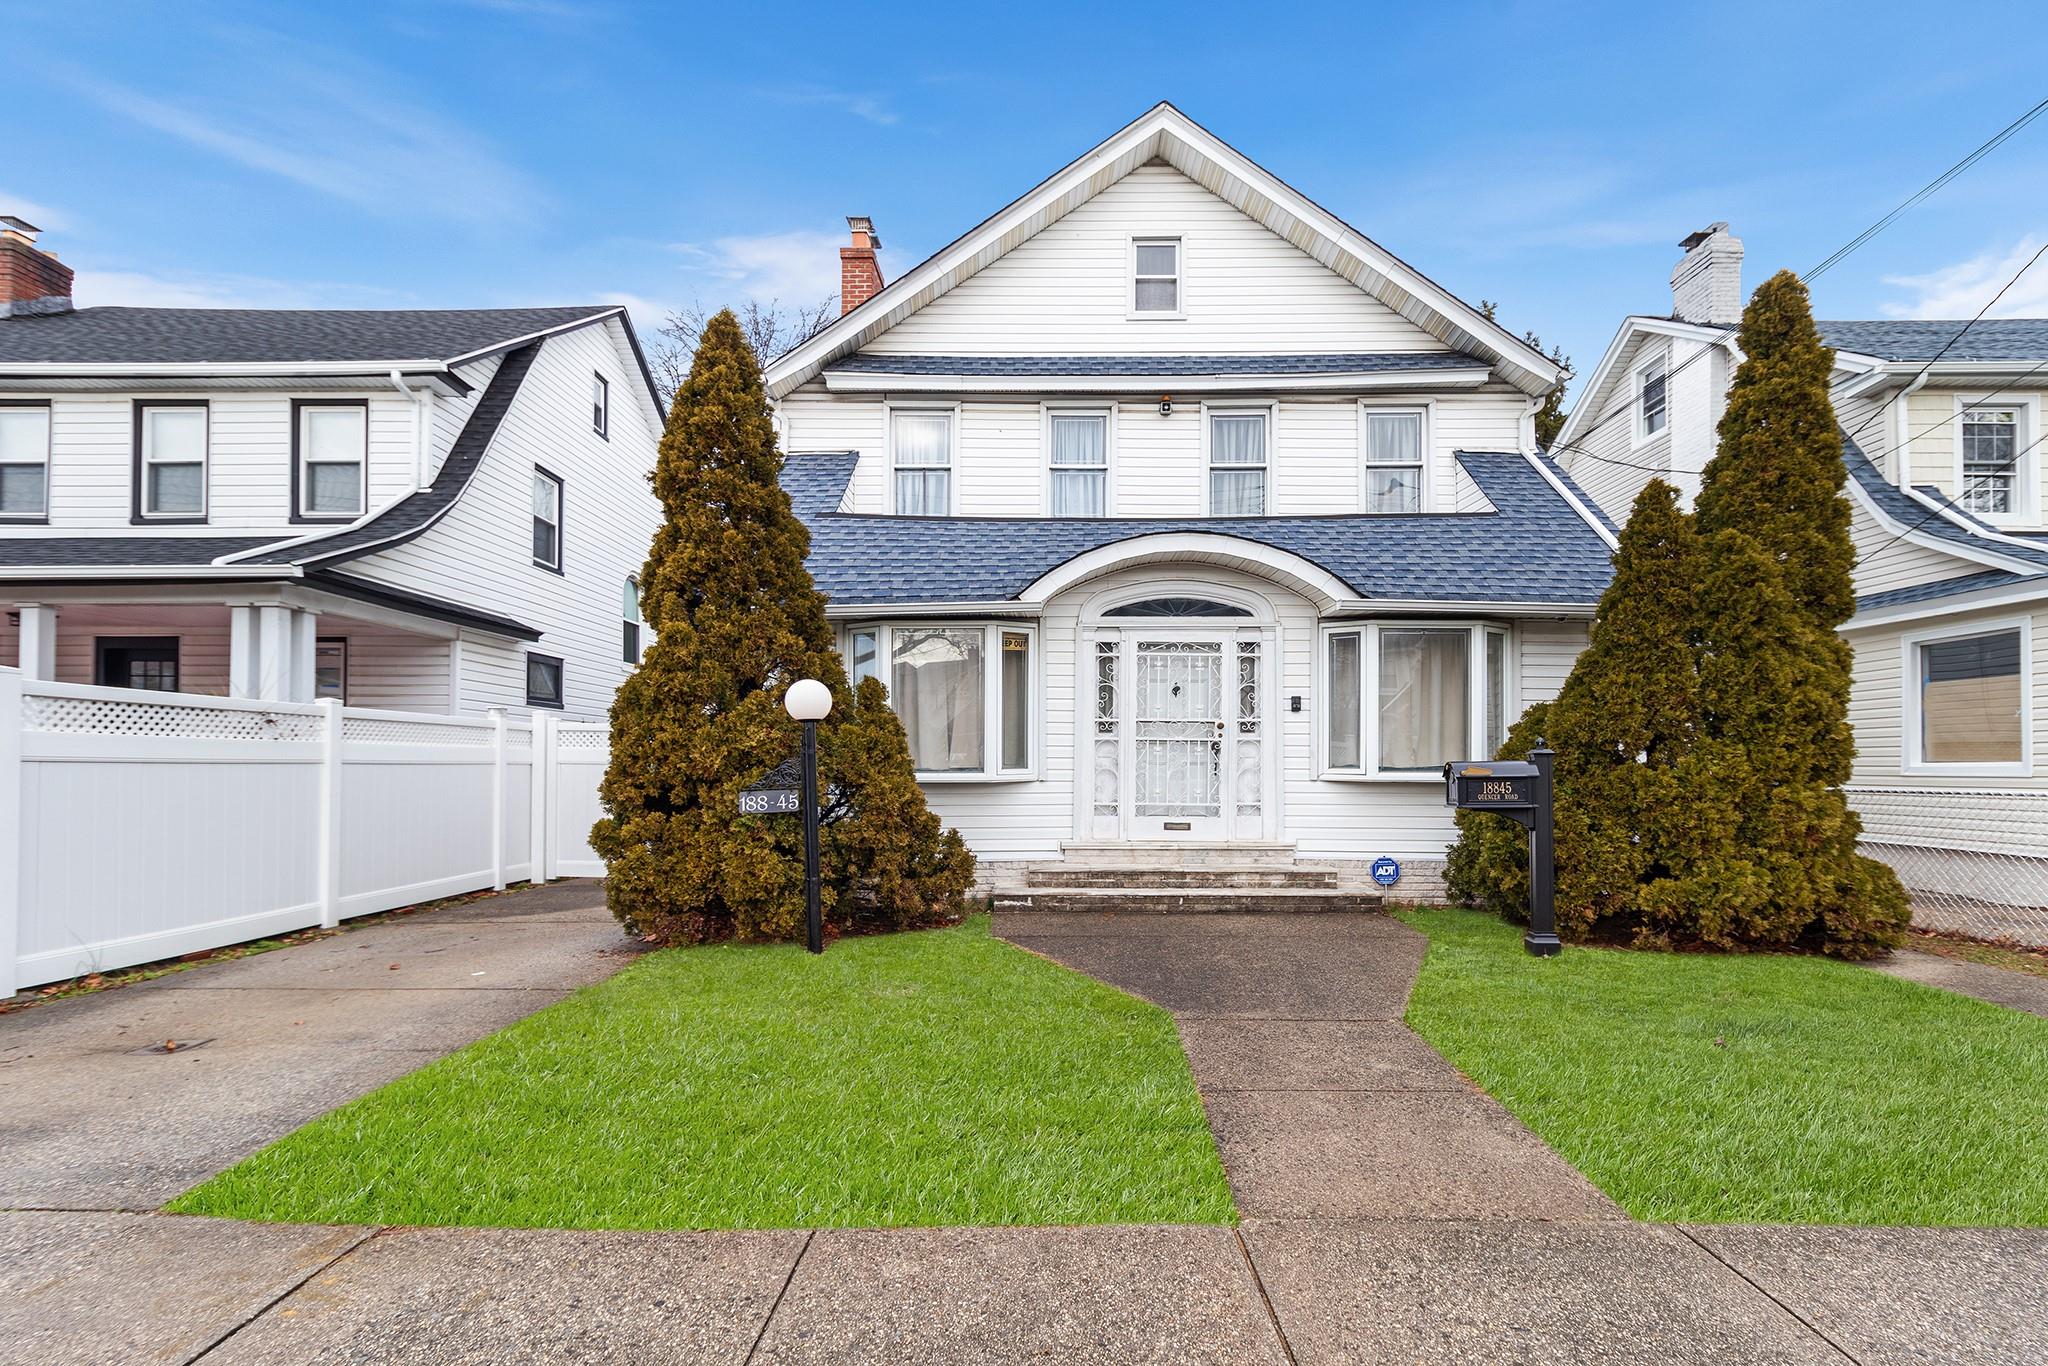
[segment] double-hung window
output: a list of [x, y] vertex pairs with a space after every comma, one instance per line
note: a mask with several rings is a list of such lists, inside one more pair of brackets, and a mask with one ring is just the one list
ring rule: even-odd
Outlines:
[[1907, 674], [1908, 768], [1920, 770], [2027, 776], [2030, 771], [2030, 747], [2028, 743], [2030, 626], [2016, 621], [1966, 633], [1914, 635], [1905, 639]]
[[136, 520], [204, 521], [207, 513], [208, 406], [204, 400], [161, 402], [139, 402], [135, 405], [136, 441], [136, 483], [134, 513]]
[[560, 573], [563, 566], [562, 524], [563, 518], [563, 484], [559, 478], [546, 470], [535, 466], [532, 477], [532, 560], [535, 565]]
[[1182, 295], [1182, 243], [1177, 237], [1135, 238], [1132, 244], [1132, 280], [1131, 313], [1135, 317], [1174, 318], [1183, 316]]
[[1209, 415], [1209, 511], [1212, 516], [1258, 516], [1266, 513], [1270, 412], [1262, 410], [1210, 410]]
[[1036, 632], [1018, 624], [907, 624], [851, 628], [844, 639], [853, 683], [875, 676], [887, 680], [890, 703], [903, 725], [914, 768], [922, 780], [961, 781], [1025, 778], [1032, 775], [1036, 761]]
[[894, 480], [895, 512], [904, 515], [946, 516], [951, 512], [954, 432], [954, 412], [949, 409], [921, 409], [899, 408], [890, 411], [890, 443]]
[[0, 400], [0, 521], [42, 521], [48, 516], [48, 476], [51, 440], [51, 407], [46, 401], [22, 402]]
[[1107, 513], [1108, 451], [1108, 413], [1054, 410], [1050, 411], [1046, 422], [1049, 451], [1049, 513], [1055, 517], [1102, 517]]
[[367, 463], [367, 406], [364, 402], [330, 403], [299, 400], [292, 403], [295, 421], [294, 518], [301, 520], [347, 520], [362, 514], [365, 504], [365, 474]]
[[1636, 440], [1646, 441], [1665, 430], [1668, 424], [1668, 364], [1665, 357], [1657, 356], [1636, 370]]
[[609, 389], [608, 382], [603, 375], [593, 374], [592, 391], [592, 419], [594, 432], [601, 437], [608, 439], [609, 407]]
[[1323, 769], [1336, 776], [1432, 777], [1448, 762], [1493, 752], [1504, 739], [1511, 687], [1508, 634], [1504, 630], [1469, 624], [1361, 624], [1332, 627], [1324, 633], [1325, 716]]
[[623, 583], [621, 616], [622, 620], [622, 662], [636, 666], [642, 659], [642, 617], [638, 582], [629, 576]]
[[2019, 463], [2022, 457], [2020, 408], [1992, 405], [1966, 406], [1960, 417], [1962, 504], [1967, 511], [1993, 517], [2011, 517], [2020, 511]]
[[1362, 408], [1364, 485], [1363, 510], [1368, 513], [1417, 513], [1423, 511], [1423, 496], [1425, 445], [1425, 410]]

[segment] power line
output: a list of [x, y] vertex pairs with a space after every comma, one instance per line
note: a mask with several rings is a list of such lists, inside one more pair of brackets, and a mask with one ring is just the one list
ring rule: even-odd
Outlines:
[[[1803, 279], [1810, 282], [1874, 238], [1906, 211], [1934, 194], [2048, 110], [2048, 99], [2044, 99], [2007, 125], [1807, 272]], [[1633, 410], [1634, 394], [1598, 416], [1590, 427], [1575, 441], [1546, 453], [1554, 459], [1568, 452], [1575, 452], [1598, 462], [1653, 473], [1667, 472], [1586, 451], [1582, 443], [1619, 415]], [[1699, 350], [1666, 374], [1667, 382], [1740, 330], [1738, 323], [1717, 325], [1720, 334], [1706, 341]]]

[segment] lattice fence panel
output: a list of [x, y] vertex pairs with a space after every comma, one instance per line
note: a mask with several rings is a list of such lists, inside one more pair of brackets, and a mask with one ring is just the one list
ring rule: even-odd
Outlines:
[[175, 704], [150, 700], [145, 696], [120, 701], [29, 693], [23, 696], [24, 729], [40, 733], [237, 741], [317, 741], [323, 732], [323, 718], [317, 714]]
[[494, 744], [493, 730], [488, 726], [344, 716], [343, 739], [345, 743], [364, 744], [391, 744], [474, 747], [489, 748]]
[[609, 742], [608, 727], [574, 728], [564, 725], [557, 730], [558, 748], [563, 751], [575, 751], [592, 752], [607, 749]]
[[1851, 787], [1847, 795], [1863, 821], [1863, 851], [1895, 868], [1910, 893], [1917, 926], [2048, 945], [2048, 792], [2020, 790], [1990, 792], [1880, 787]]

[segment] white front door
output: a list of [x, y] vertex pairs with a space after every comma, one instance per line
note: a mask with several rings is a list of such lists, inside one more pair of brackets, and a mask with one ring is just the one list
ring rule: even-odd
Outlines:
[[1230, 743], [1227, 706], [1232, 690], [1227, 685], [1229, 653], [1224, 639], [1139, 639], [1134, 644], [1131, 725], [1134, 835], [1141, 838], [1177, 837], [1218, 840], [1227, 836], [1226, 751]]

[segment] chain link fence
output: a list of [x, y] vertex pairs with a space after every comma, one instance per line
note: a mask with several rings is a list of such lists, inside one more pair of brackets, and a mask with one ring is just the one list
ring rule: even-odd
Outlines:
[[1863, 823], [1862, 851], [1894, 868], [1910, 893], [1915, 926], [2048, 947], [2048, 790], [1963, 790], [1855, 785], [1846, 790]]

